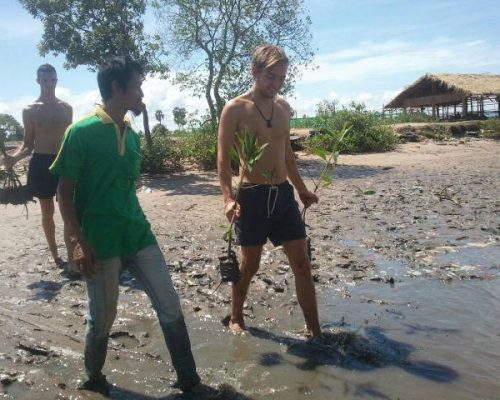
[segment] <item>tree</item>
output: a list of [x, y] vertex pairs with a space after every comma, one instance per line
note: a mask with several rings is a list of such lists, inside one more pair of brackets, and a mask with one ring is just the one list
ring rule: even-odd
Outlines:
[[[42, 56], [49, 53], [65, 55], [65, 69], [75, 68], [80, 65], [86, 65], [92, 71], [108, 57], [118, 55], [128, 55], [142, 64], [147, 72], [159, 72], [166, 73], [168, 70], [165, 64], [160, 61], [161, 43], [155, 38], [144, 34], [143, 16], [146, 8], [146, 0], [59, 0], [55, 1], [39, 0], [18, 0], [33, 17], [42, 21], [43, 25], [43, 33], [41, 41], [38, 46], [39, 51]], [[148, 144], [152, 144], [150, 133], [146, 123], [147, 111], [143, 115], [145, 126], [145, 133]]]
[[173, 110], [174, 121], [178, 126], [179, 131], [180, 131], [182, 126], [186, 125], [187, 121], [186, 119], [187, 113], [186, 109], [181, 107], [175, 107]]
[[323, 118], [328, 118], [332, 116], [336, 113], [337, 105], [338, 107], [339, 101], [337, 100], [323, 100], [317, 105], [316, 116]]
[[8, 114], [0, 114], [0, 136], [5, 140], [22, 140], [24, 135], [24, 130], [20, 123], [12, 116]]
[[163, 112], [161, 110], [157, 110], [155, 113], [155, 117], [159, 124], [161, 125], [162, 121], [163, 120], [165, 116]]
[[176, 56], [185, 61], [180, 66], [185, 68], [185, 72], [176, 74], [175, 82], [197, 94], [203, 93], [206, 99], [210, 114], [212, 124], [216, 124], [226, 100], [235, 96], [250, 88], [252, 81], [250, 74], [251, 53], [256, 46], [263, 43], [270, 43], [281, 46], [286, 50], [290, 59], [289, 78], [283, 92], [290, 92], [299, 71], [299, 67], [305, 67], [311, 62], [314, 54], [311, 47], [310, 19], [304, 7], [304, 0], [154, 0], [153, 4], [161, 21], [169, 21], [162, 33], [164, 41]]

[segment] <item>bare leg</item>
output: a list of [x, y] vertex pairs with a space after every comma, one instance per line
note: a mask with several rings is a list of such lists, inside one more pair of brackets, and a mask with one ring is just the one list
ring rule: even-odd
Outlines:
[[232, 314], [229, 322], [229, 326], [233, 333], [238, 334], [244, 333], [245, 327], [243, 313], [243, 307], [251, 280], [258, 270], [263, 246], [242, 246], [241, 251], [242, 259], [240, 267], [241, 276], [239, 281], [237, 283], [233, 283], [232, 292]]
[[302, 309], [306, 322], [307, 328], [313, 336], [318, 336], [321, 332], [319, 323], [316, 297], [314, 284], [311, 273], [311, 264], [307, 254], [306, 239], [288, 241], [283, 243], [283, 248], [289, 260], [293, 272], [295, 276], [295, 282], [298, 301]]
[[49, 199], [39, 199], [41, 209], [42, 217], [42, 225], [45, 235], [48, 246], [53, 259], [57, 264], [60, 260], [58, 253], [57, 245], [55, 239], [54, 207], [54, 202], [53, 197]]

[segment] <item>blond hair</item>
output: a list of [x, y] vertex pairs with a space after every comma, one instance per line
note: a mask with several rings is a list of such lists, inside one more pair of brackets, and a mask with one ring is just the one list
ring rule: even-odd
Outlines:
[[269, 44], [263, 44], [256, 47], [253, 54], [252, 63], [252, 69], [255, 71], [261, 71], [264, 69], [269, 68], [279, 63], [284, 63], [288, 66], [289, 60], [284, 51], [281, 47]]

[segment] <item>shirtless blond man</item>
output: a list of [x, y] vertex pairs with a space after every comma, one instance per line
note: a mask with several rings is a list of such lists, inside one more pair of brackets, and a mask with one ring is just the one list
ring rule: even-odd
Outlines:
[[[309, 335], [316, 336], [321, 333], [319, 323], [315, 290], [311, 272], [311, 264], [307, 254], [305, 229], [294, 194], [293, 187], [297, 190], [300, 199], [306, 208], [318, 201], [318, 197], [312, 192], [308, 190], [299, 174], [290, 142], [290, 127], [291, 109], [287, 102], [278, 96], [286, 77], [288, 66], [288, 58], [280, 47], [269, 45], [261, 45], [255, 49], [252, 62], [252, 72], [254, 83], [250, 92], [242, 94], [228, 102], [222, 111], [218, 134], [218, 155], [217, 159], [219, 179], [223, 194], [226, 217], [231, 220], [235, 212], [235, 230], [241, 245], [241, 279], [232, 287], [232, 313], [229, 325], [231, 330], [236, 334], [244, 333], [245, 327], [243, 315], [243, 306], [251, 280], [259, 268], [263, 246], [269, 237], [274, 246], [282, 245], [295, 277], [297, 297], [305, 318]], [[230, 150], [235, 142], [235, 135], [246, 129], [257, 137], [260, 144], [267, 143], [267, 148], [251, 172], [247, 171], [243, 177], [244, 184], [239, 194], [238, 203], [236, 208], [232, 184]]]
[[[55, 263], [60, 267], [65, 264], [59, 255], [55, 238], [54, 207], [54, 197], [56, 193], [58, 178], [49, 172], [48, 168], [54, 160], [59, 150], [65, 130], [72, 123], [72, 107], [55, 96], [55, 90], [57, 82], [57, 74], [55, 68], [49, 64], [45, 64], [38, 67], [36, 80], [41, 90], [39, 98], [24, 108], [22, 115], [25, 132], [23, 144], [17, 149], [13, 155], [5, 157], [4, 163], [7, 168], [11, 168], [17, 162], [33, 153], [29, 164], [28, 177], [28, 186], [35, 197], [39, 199], [42, 217], [42, 225], [51, 255]], [[65, 233], [65, 239], [67, 248], [69, 243]], [[68, 250], [68, 258], [73, 257]]]

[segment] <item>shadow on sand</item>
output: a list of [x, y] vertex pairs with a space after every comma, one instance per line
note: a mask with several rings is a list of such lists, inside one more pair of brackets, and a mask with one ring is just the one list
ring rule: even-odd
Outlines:
[[[269, 340], [286, 346], [287, 352], [304, 360], [294, 365], [301, 370], [313, 370], [322, 365], [329, 365], [357, 371], [369, 371], [388, 366], [397, 366], [410, 373], [435, 382], [444, 383], [452, 381], [458, 378], [458, 373], [449, 367], [433, 362], [409, 360], [409, 356], [416, 349], [412, 345], [390, 339], [384, 334], [382, 329], [374, 327], [364, 327], [365, 335], [347, 331], [324, 332], [322, 336], [316, 339], [307, 341], [300, 339], [282, 336], [257, 328], [249, 328], [249, 332], [254, 336], [262, 339]], [[288, 362], [279, 353], [263, 353], [260, 359], [260, 364], [264, 366], [273, 366]]]
[[[348, 165], [338, 164], [335, 171], [333, 178], [338, 179], [353, 179], [370, 177], [386, 173], [394, 167], [382, 166], [356, 165]], [[317, 178], [320, 174], [325, 164], [323, 160], [308, 160], [300, 161], [299, 159], [298, 164], [302, 178]]]
[[82, 281], [66, 278], [61, 275], [61, 280], [54, 281], [50, 280], [42, 280], [27, 285], [27, 288], [32, 290], [33, 294], [29, 298], [29, 300], [34, 301], [45, 301], [50, 302], [56, 297], [57, 297], [62, 288], [66, 285], [74, 286], [75, 285], [84, 285], [86, 284]]
[[151, 175], [143, 175], [141, 178], [140, 185], [156, 190], [168, 192], [169, 195], [220, 195], [220, 190], [215, 173], [187, 173], [185, 174]]

